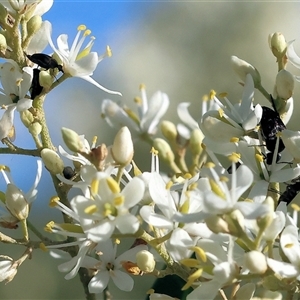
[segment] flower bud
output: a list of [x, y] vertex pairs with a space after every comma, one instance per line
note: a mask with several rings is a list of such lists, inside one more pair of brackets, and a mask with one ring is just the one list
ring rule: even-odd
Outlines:
[[33, 115], [32, 114], [29, 110], [24, 110], [20, 112], [20, 116], [21, 120], [25, 126], [26, 127], [28, 128], [30, 125], [31, 124], [33, 123], [34, 119]]
[[49, 73], [48, 71], [41, 70], [39, 74], [39, 84], [43, 87], [47, 89], [49, 89], [51, 86], [53, 82], [53, 78]]
[[28, 217], [29, 211], [29, 205], [22, 191], [13, 184], [9, 183], [7, 186], [7, 189], [5, 194], [6, 198], [6, 200], [5, 204], [10, 213], [19, 220], [24, 220]]
[[139, 251], [136, 255], [136, 262], [139, 268], [146, 273], [149, 273], [154, 271], [155, 267], [156, 262], [155, 262], [153, 254], [146, 250], [141, 250], [143, 251]]
[[7, 48], [7, 44], [5, 36], [2, 34], [0, 34], [0, 52], [5, 53], [5, 52]]
[[28, 126], [28, 128], [29, 132], [33, 135], [31, 136], [37, 136], [41, 133], [42, 129], [42, 125], [40, 123], [36, 122], [33, 123]]
[[39, 15], [34, 15], [34, 16], [30, 18], [30, 19], [27, 23], [27, 30], [29, 36], [33, 35], [41, 28], [42, 22], [42, 17]]
[[190, 142], [189, 146], [190, 144], [191, 151], [193, 155], [199, 155], [202, 153], [203, 147], [202, 149], [202, 144], [204, 137], [204, 136], [201, 130], [197, 128], [198, 129], [194, 129], [191, 133]]
[[282, 33], [278, 32], [274, 32], [276, 33], [270, 34], [268, 39], [269, 41], [269, 45], [274, 56], [279, 60], [285, 55], [287, 47], [287, 44], [284, 37]]
[[166, 141], [160, 138], [156, 138], [153, 142], [153, 146], [158, 152], [159, 157], [166, 161], [167, 162], [173, 162], [175, 158], [174, 154], [169, 145]]
[[125, 166], [129, 164], [133, 158], [134, 150], [133, 144], [130, 131], [129, 131], [128, 127], [125, 126], [120, 129], [115, 137], [111, 150], [112, 156], [116, 163], [122, 165], [120, 166]]
[[7, 256], [0, 255], [0, 282], [5, 281], [8, 283], [13, 279], [17, 272], [17, 265], [15, 265], [13, 259]]
[[261, 84], [261, 78], [259, 73], [257, 69], [247, 62], [243, 60], [242, 60], [235, 56], [231, 56], [231, 60], [233, 67], [233, 68], [236, 73], [244, 83], [246, 79], [246, 75], [249, 74], [252, 76], [255, 88]]
[[288, 98], [292, 97], [294, 89], [294, 78], [292, 74], [286, 70], [284, 68], [277, 73], [274, 90], [274, 98], [277, 98], [277, 96], [285, 100], [290, 99]]
[[63, 172], [64, 168], [64, 164], [62, 160], [56, 152], [50, 149], [46, 148], [41, 151], [41, 157], [46, 167], [49, 171], [50, 173], [55, 174], [60, 174]]
[[177, 130], [175, 124], [169, 121], [164, 120], [164, 121], [161, 122], [161, 129], [162, 133], [167, 140], [171, 141], [175, 141], [177, 136]]
[[265, 273], [268, 267], [265, 255], [258, 251], [254, 250], [253, 251], [247, 252], [244, 256], [244, 264], [245, 268], [249, 269], [250, 272], [254, 274], [261, 274]]
[[80, 137], [76, 132], [70, 129], [64, 127], [60, 130], [62, 131], [62, 136], [65, 143], [70, 150], [74, 152], [79, 152], [83, 149], [83, 145]]
[[212, 232], [217, 234], [220, 233], [229, 233], [229, 230], [228, 223], [223, 219], [219, 216], [215, 215], [212, 215], [204, 220], [207, 226]]

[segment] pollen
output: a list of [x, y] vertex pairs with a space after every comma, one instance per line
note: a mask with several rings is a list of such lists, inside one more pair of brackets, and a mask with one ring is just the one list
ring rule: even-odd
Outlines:
[[91, 148], [94, 148], [97, 142], [98, 137], [96, 136], [94, 136], [92, 140], [92, 145], [93, 147]]
[[183, 177], [186, 179], [191, 179], [192, 177], [193, 176], [189, 173], [185, 173]]
[[135, 96], [134, 101], [137, 105], [142, 105], [142, 101], [141, 97], [136, 97]]
[[77, 28], [78, 31], [82, 31], [86, 30], [86, 26], [84, 25], [79, 25]]
[[87, 207], [84, 209], [84, 212], [87, 214], [92, 214], [98, 211], [98, 209], [96, 205], [91, 205]]
[[0, 172], [1, 170], [10, 172], [10, 170], [8, 166], [4, 165], [0, 165]]
[[202, 101], [204, 102], [208, 102], [206, 101], [210, 100], [208, 95], [206, 94], [202, 96]]
[[212, 162], [207, 162], [205, 165], [205, 167], [210, 168], [214, 168], [215, 166], [216, 165]]
[[224, 176], [220, 176], [219, 180], [222, 182], [228, 182], [229, 181], [228, 177]]
[[46, 247], [44, 243], [40, 243], [39, 246], [39, 247], [42, 251], [47, 252], [49, 251], [47, 247]]
[[87, 29], [87, 31], [86, 29], [83, 35], [86, 36], [90, 35], [91, 34], [91, 30]]
[[300, 212], [300, 206], [294, 203], [292, 203], [291, 206], [292, 209], [298, 212], [299, 210]]
[[106, 182], [111, 191], [116, 194], [116, 193], [120, 193], [120, 188], [118, 184], [112, 177], [108, 177], [107, 179], [106, 177]]

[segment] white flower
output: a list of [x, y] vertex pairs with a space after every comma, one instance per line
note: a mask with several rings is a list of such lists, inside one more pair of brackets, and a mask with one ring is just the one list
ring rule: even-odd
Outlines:
[[143, 181], [136, 177], [131, 180], [121, 192], [118, 183], [113, 178], [102, 172], [98, 172], [98, 177], [93, 180], [91, 184], [92, 190], [92, 199], [79, 195], [75, 197], [71, 200], [71, 206], [80, 219], [80, 224], [89, 239], [93, 240], [95, 242], [99, 242], [110, 238], [116, 227], [122, 234], [131, 233], [135, 233], [139, 227], [139, 222], [136, 216], [132, 215], [129, 211], [129, 209], [137, 204], [142, 198], [144, 194], [145, 186]]
[[[78, 77], [87, 81], [91, 83], [97, 87], [111, 94], [115, 94], [122, 95], [118, 92], [112, 91], [105, 88], [98, 83], [93, 79], [91, 77], [98, 64], [106, 55], [110, 55], [110, 49], [107, 50], [107, 54], [100, 56], [95, 52], [90, 52], [94, 42], [95, 37], [92, 37], [89, 43], [82, 49], [82, 46], [86, 37], [91, 33], [84, 25], [78, 26], [78, 32], [75, 38], [71, 47], [69, 47], [68, 40], [68, 36], [65, 34], [60, 35], [57, 39], [57, 46], [56, 48], [51, 38], [52, 27], [51, 22], [45, 21], [46, 30], [48, 38], [49, 43], [51, 47], [57, 54], [61, 58], [64, 72], [66, 74], [73, 77]], [[81, 31], [84, 35], [80, 38]]]
[[41, 16], [51, 8], [53, 4], [53, 0], [8, 0], [10, 1], [5, 1], [5, 5], [10, 11], [14, 10], [17, 12], [21, 11], [25, 12], [29, 11], [30, 16], [38, 15]]
[[254, 86], [252, 77], [248, 74], [246, 77], [242, 100], [239, 104], [232, 105], [229, 100], [225, 97], [226, 106], [222, 104], [218, 98], [214, 96], [214, 100], [219, 107], [218, 111], [212, 109], [203, 115], [200, 127], [206, 137], [219, 142], [229, 142], [232, 137], [240, 137], [255, 129], [261, 118], [262, 114], [262, 109], [260, 105], [253, 106]]
[[[289, 60], [296, 68], [300, 69], [300, 58], [296, 53], [293, 46], [294, 40], [289, 42], [288, 41], [288, 45], [286, 54]], [[300, 81], [300, 76], [295, 76], [295, 79], [298, 81]]]
[[112, 279], [115, 285], [120, 289], [124, 291], [131, 291], [133, 288], [134, 282], [132, 278], [126, 273], [121, 270], [122, 264], [128, 261], [132, 262], [136, 262], [136, 255], [139, 251], [148, 249], [146, 245], [140, 245], [128, 250], [116, 258], [117, 244], [113, 245], [111, 240], [106, 241], [98, 244], [95, 250], [99, 253], [99, 260], [92, 258], [83, 262], [82, 267], [89, 268], [93, 270], [97, 270], [97, 274], [92, 278], [88, 286], [90, 293], [101, 293], [105, 289], [108, 284], [109, 280]]
[[141, 98], [135, 98], [136, 102], [138, 111], [138, 115], [137, 115], [129, 109], [120, 107], [119, 105], [109, 99], [105, 99], [102, 104], [101, 111], [102, 109], [102, 115], [110, 126], [119, 128], [123, 126], [127, 126], [130, 130], [132, 134], [136, 137], [136, 135], [141, 135], [145, 133], [151, 135], [155, 134], [157, 130], [157, 126], [160, 120], [167, 110], [169, 105], [169, 99], [167, 95], [161, 91], [157, 91], [148, 101], [145, 90], [145, 87], [142, 85], [140, 89], [141, 91]]
[[281, 233], [280, 241], [280, 245], [282, 250], [289, 261], [289, 263], [287, 262], [279, 261], [274, 259], [268, 258], [267, 259], [268, 266], [276, 273], [285, 278], [292, 278], [297, 277], [298, 281], [300, 278], [300, 249], [298, 233], [298, 228], [293, 225], [288, 225]]
[[7, 228], [15, 228], [18, 221], [22, 219], [27, 218], [29, 211], [30, 205], [36, 198], [38, 192], [36, 188], [40, 180], [42, 171], [42, 164], [41, 160], [37, 160], [37, 172], [35, 180], [33, 185], [31, 189], [26, 193], [22, 191], [15, 185], [14, 185], [9, 173], [5, 168], [1, 168], [1, 172], [7, 185], [5, 207], [1, 200], [0, 205], [6, 208], [0, 215], [0, 226]]
[[6, 283], [10, 282], [13, 279], [17, 272], [17, 266], [13, 260], [13, 259], [7, 256], [4, 256], [0, 255], [0, 282], [5, 281], [6, 281]]

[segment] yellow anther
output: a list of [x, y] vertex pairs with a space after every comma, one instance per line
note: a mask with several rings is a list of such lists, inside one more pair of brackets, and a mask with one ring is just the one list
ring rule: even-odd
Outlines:
[[300, 206], [294, 203], [292, 203], [291, 206], [292, 209], [296, 211], [300, 211]]
[[189, 173], [185, 173], [183, 176], [183, 178], [188, 179], [192, 178], [192, 175]]
[[220, 108], [219, 107], [218, 112], [220, 117], [222, 118], [224, 115], [224, 110]]
[[181, 213], [187, 214], [189, 212], [190, 204], [190, 200], [188, 197], [188, 200], [187, 198], [181, 206], [179, 210]]
[[173, 186], [173, 182], [172, 181], [168, 181], [170, 182], [166, 183], [166, 189], [169, 190], [171, 190], [169, 189]]
[[112, 55], [112, 51], [110, 47], [110, 46], [107, 45], [106, 48], [106, 55], [109, 57], [113, 56]]
[[87, 29], [87, 31], [86, 29], [83, 35], [86, 36], [90, 35], [91, 34], [91, 30]]
[[116, 181], [111, 177], [107, 177], [109, 178], [106, 178], [106, 182], [111, 191], [116, 194], [116, 193], [120, 193], [120, 187]]
[[180, 263], [185, 266], [192, 268], [193, 268], [199, 267], [199, 261], [197, 259], [191, 258], [188, 258], [180, 260]]
[[45, 231], [48, 232], [52, 233], [52, 230], [55, 224], [54, 221], [49, 221], [51, 222], [48, 222], [44, 228]]
[[205, 165], [205, 167], [210, 168], [214, 168], [215, 166], [216, 165], [212, 162], [207, 162]]
[[157, 151], [153, 146], [150, 151], [150, 153], [155, 154], [153, 155], [158, 155], [159, 151], [158, 153], [158, 149]]
[[20, 79], [16, 81], [16, 85], [19, 86], [20, 86], [23, 80], [21, 77]]
[[0, 165], [0, 170], [6, 171], [10, 172], [10, 168], [8, 166], [4, 165]]
[[114, 198], [113, 202], [115, 206], [119, 206], [123, 204], [124, 202], [124, 196], [119, 196], [115, 198]]
[[208, 102], [206, 101], [210, 100], [208, 95], [206, 94], [202, 96], [202, 101], [204, 102]]
[[239, 142], [239, 138], [237, 137], [232, 137], [230, 140], [230, 142], [235, 143]]
[[228, 177], [224, 176], [220, 176], [219, 178], [221, 182], [228, 182], [229, 181]]
[[44, 243], [40, 243], [39, 246], [39, 247], [42, 251], [47, 252], [49, 251], [47, 247], [46, 247]]
[[199, 278], [202, 274], [203, 273], [203, 269], [201, 268], [199, 269], [193, 273], [188, 277], [188, 281], [193, 281], [193, 282]]
[[77, 28], [78, 31], [81, 31], [86, 30], [86, 26], [84, 25], [79, 25]]
[[139, 89], [141, 90], [145, 90], [146, 89], [146, 85], [144, 84], [140, 84]]
[[49, 206], [52, 207], [52, 208], [57, 206], [57, 204], [60, 200], [61, 199], [57, 196], [52, 196], [54, 197], [51, 197], [49, 202]]
[[207, 261], [207, 257], [204, 250], [201, 247], [195, 246], [191, 247], [190, 249], [194, 251], [203, 262], [206, 262]]
[[233, 152], [232, 154], [228, 156], [228, 159], [232, 162], [237, 163], [241, 158], [241, 154], [239, 153]]
[[228, 94], [227, 92], [221, 92], [219, 95], [220, 98], [226, 98]]
[[138, 105], [142, 105], [142, 101], [141, 97], [138, 96], [134, 98], [134, 102]]
[[256, 160], [260, 163], [263, 162], [264, 158], [263, 156], [259, 154], [255, 154], [255, 156]]
[[287, 243], [289, 244], [285, 244], [284, 247], [285, 248], [292, 248], [294, 245], [294, 243]]
[[92, 214], [98, 211], [98, 209], [96, 205], [91, 205], [87, 207], [84, 209], [84, 212], [87, 214]]
[[209, 98], [212, 100], [216, 95], [216, 92], [213, 90], [211, 90], [209, 94]]
[[115, 244], [119, 245], [121, 243], [120, 239], [116, 238], [114, 241]]
[[224, 199], [226, 199], [225, 195], [221, 188], [220, 187], [213, 179], [209, 179], [209, 182], [212, 190], [215, 194]]
[[137, 114], [129, 108], [128, 107], [124, 107], [123, 109], [127, 114], [135, 123], [139, 124], [140, 122], [140, 120]]
[[81, 226], [74, 224], [67, 223], [63, 223], [58, 225], [64, 230], [69, 232], [78, 233], [83, 233], [83, 231], [81, 227]]
[[99, 180], [95, 179], [93, 179], [91, 183], [91, 191], [92, 195], [94, 195], [98, 193], [99, 187]]
[[98, 137], [96, 136], [95, 135], [92, 139], [92, 145], [96, 145]]

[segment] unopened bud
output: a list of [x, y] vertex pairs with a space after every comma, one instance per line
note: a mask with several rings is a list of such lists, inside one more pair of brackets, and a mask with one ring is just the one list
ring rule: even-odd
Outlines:
[[177, 136], [177, 130], [175, 124], [169, 121], [164, 120], [163, 122], [162, 120], [160, 127], [161, 125], [161, 130], [164, 137], [170, 141], [175, 141]]
[[6, 200], [5, 204], [10, 213], [19, 220], [24, 220], [28, 217], [29, 211], [29, 205], [22, 191], [13, 184], [9, 183], [7, 186], [7, 189], [5, 194], [6, 198]]
[[65, 143], [70, 150], [74, 152], [79, 152], [83, 149], [83, 145], [80, 137], [76, 132], [70, 129], [64, 127], [60, 130], [62, 131], [62, 136]]
[[142, 250], [136, 254], [136, 262], [139, 268], [146, 273], [149, 273], [154, 271], [156, 263], [153, 254], [146, 250]]
[[7, 48], [7, 44], [5, 36], [2, 34], [0, 34], [0, 52], [6, 53], [5, 52]]
[[247, 252], [244, 256], [244, 264], [245, 268], [249, 269], [250, 273], [255, 274], [261, 274], [265, 273], [268, 267], [265, 255], [258, 251], [252, 250], [254, 251]]
[[228, 224], [224, 219], [219, 216], [215, 215], [212, 215], [204, 220], [208, 228], [213, 232], [217, 234], [220, 233], [229, 233], [229, 229]]
[[153, 143], [153, 147], [157, 150], [158, 150], [158, 154], [160, 158], [161, 158], [167, 162], [173, 162], [175, 158], [174, 154], [169, 145], [166, 141], [160, 138], [156, 138]]
[[39, 15], [34, 15], [34, 16], [30, 18], [30, 19], [27, 23], [27, 29], [28, 35], [33, 35], [41, 28], [42, 22], [42, 17]]
[[193, 155], [200, 155], [202, 152], [203, 151], [202, 144], [204, 137], [204, 136], [201, 130], [197, 128], [198, 129], [194, 129], [191, 133], [190, 142], [190, 148]]
[[50, 149], [46, 148], [41, 151], [41, 157], [46, 167], [49, 171], [50, 173], [55, 174], [60, 174], [63, 172], [64, 168], [64, 164], [62, 160], [56, 152]]
[[40, 86], [45, 87], [43, 88], [49, 89], [51, 86], [53, 82], [53, 78], [48, 71], [41, 70], [39, 74], [39, 82]]
[[276, 32], [274, 33], [269, 35], [269, 45], [274, 56], [279, 60], [285, 55], [287, 47], [287, 44], [284, 37], [282, 33], [278, 32]]
[[230, 233], [231, 234], [235, 236], [239, 237], [241, 233], [241, 232], [239, 231], [244, 230], [244, 217], [240, 211], [239, 210], [235, 210], [228, 214], [224, 215], [224, 218], [225, 220], [228, 224], [228, 226]]
[[5, 281], [5, 283], [8, 283], [13, 280], [13, 279], [17, 272], [17, 265], [15, 265], [13, 259], [7, 256], [0, 255], [0, 282]]
[[231, 60], [233, 67], [233, 69], [244, 83], [246, 80], [246, 75], [249, 74], [252, 76], [255, 88], [261, 84], [261, 78], [259, 73], [257, 69], [247, 62], [235, 56], [231, 56]]
[[294, 78], [292, 74], [288, 71], [284, 69], [282, 69], [277, 73], [274, 90], [274, 98], [277, 98], [277, 96], [285, 100], [289, 99], [293, 95], [294, 87]]
[[122, 165], [120, 166], [125, 166], [129, 164], [133, 158], [134, 150], [133, 144], [130, 131], [129, 131], [128, 127], [125, 126], [120, 129], [115, 137], [111, 150], [112, 156], [116, 163]]
[[31, 124], [33, 123], [34, 119], [33, 115], [32, 114], [29, 110], [24, 110], [20, 112], [20, 116], [21, 120], [25, 126], [26, 127], [28, 128], [30, 125]]
[[28, 126], [28, 128], [29, 132], [33, 135], [31, 136], [37, 136], [41, 133], [42, 129], [42, 125], [40, 123], [36, 122], [33, 123]]

